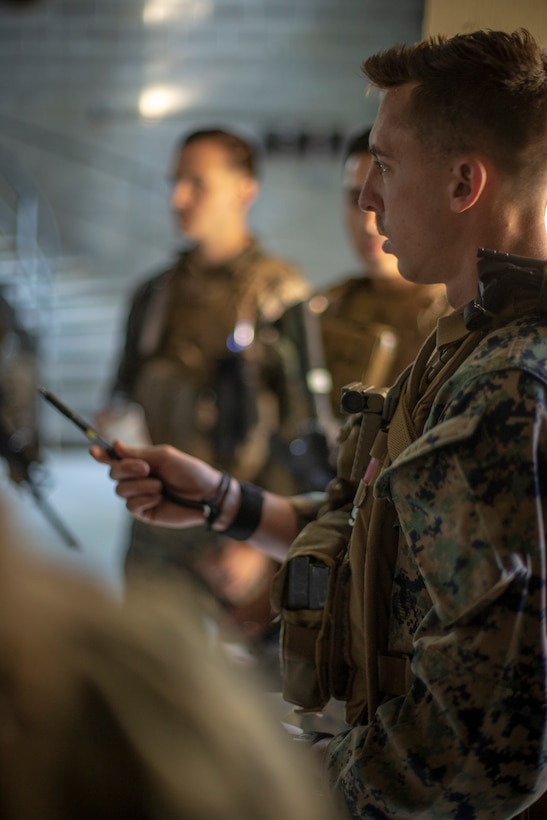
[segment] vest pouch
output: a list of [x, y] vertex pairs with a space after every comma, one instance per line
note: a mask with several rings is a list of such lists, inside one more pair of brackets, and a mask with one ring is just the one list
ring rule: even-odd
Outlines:
[[327, 665], [327, 670], [330, 696], [339, 700], [346, 700], [349, 696], [351, 683], [353, 676], [350, 654], [349, 600], [350, 584], [350, 570], [349, 553], [347, 549], [349, 538], [349, 533], [343, 556], [337, 565], [335, 582], [333, 586], [331, 603], [332, 617], [332, 627], [329, 641], [326, 647], [329, 652], [329, 661]]
[[328, 511], [306, 526], [295, 540], [284, 563], [274, 577], [272, 588], [272, 604], [281, 616], [281, 636], [280, 645], [284, 699], [306, 710], [315, 711], [322, 709], [331, 698], [344, 699], [349, 691], [350, 673], [348, 645], [349, 637], [349, 566], [347, 551], [351, 531], [348, 507]]

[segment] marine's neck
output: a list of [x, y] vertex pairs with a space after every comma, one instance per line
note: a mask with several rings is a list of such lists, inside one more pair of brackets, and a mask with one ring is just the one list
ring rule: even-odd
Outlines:
[[210, 241], [203, 241], [198, 244], [195, 249], [195, 255], [200, 264], [206, 267], [215, 267], [220, 266], [229, 262], [239, 255], [254, 241], [247, 230], [242, 230], [232, 235], [224, 237], [219, 236]]

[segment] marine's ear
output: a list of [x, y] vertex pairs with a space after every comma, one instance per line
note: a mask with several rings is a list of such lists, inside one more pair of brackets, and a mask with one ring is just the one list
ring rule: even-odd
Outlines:
[[259, 193], [259, 184], [258, 180], [250, 176], [241, 176], [240, 189], [240, 195], [241, 201], [245, 208], [247, 209], [251, 207], [258, 197]]
[[476, 156], [458, 159], [451, 168], [450, 197], [451, 210], [455, 213], [460, 213], [474, 206], [481, 196], [488, 178], [488, 171], [484, 162]]

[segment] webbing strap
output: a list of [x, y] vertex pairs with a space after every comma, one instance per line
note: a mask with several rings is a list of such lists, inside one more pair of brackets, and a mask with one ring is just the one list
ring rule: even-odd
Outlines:
[[428, 363], [435, 349], [436, 341], [436, 332], [432, 332], [425, 341], [418, 354], [409, 376], [404, 385], [389, 427], [388, 444], [388, 451], [391, 462], [419, 436], [412, 420], [411, 411], [417, 400], [419, 393], [419, 386]]
[[[302, 312], [303, 326], [306, 340], [308, 359], [308, 375], [313, 371], [327, 371], [325, 354], [321, 330], [320, 315], [312, 310], [309, 300], [302, 304]], [[319, 426], [326, 438], [328, 446], [332, 450], [335, 446], [340, 426], [333, 413], [332, 409], [330, 392], [319, 392], [308, 385], [311, 394], [314, 407]]]

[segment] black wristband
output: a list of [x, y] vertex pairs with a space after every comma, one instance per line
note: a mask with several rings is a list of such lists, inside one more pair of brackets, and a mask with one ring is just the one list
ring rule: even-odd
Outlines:
[[245, 481], [239, 481], [241, 493], [241, 500], [239, 509], [231, 525], [225, 530], [221, 531], [223, 535], [238, 541], [245, 541], [254, 533], [260, 522], [262, 512], [263, 500], [263, 493], [262, 489], [252, 484]]

